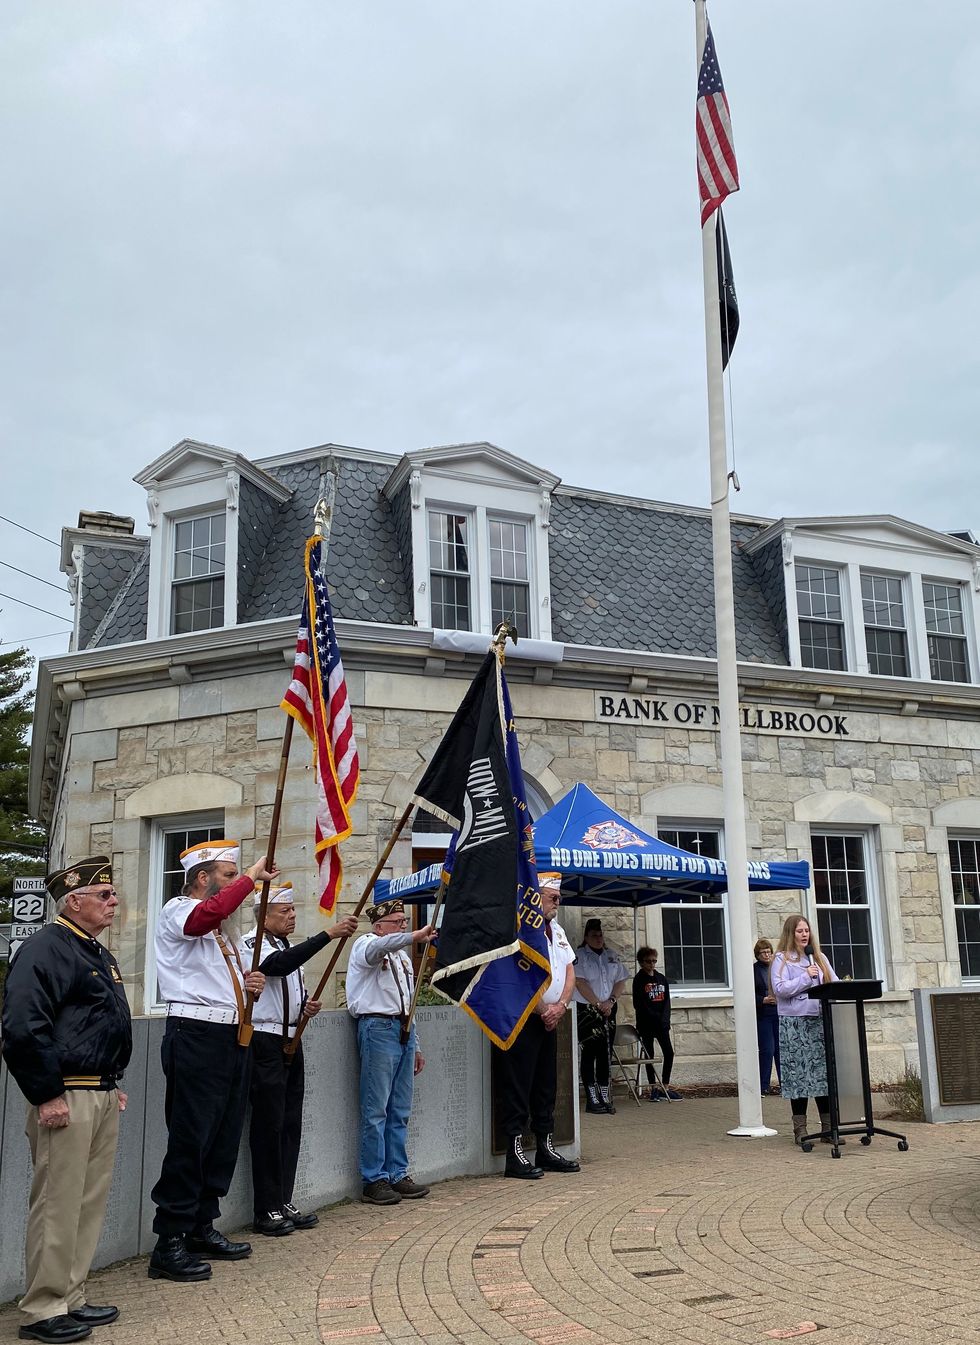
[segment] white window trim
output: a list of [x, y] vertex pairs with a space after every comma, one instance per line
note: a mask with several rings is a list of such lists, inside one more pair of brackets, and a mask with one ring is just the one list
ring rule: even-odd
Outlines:
[[[955, 687], [973, 685], [978, 679], [976, 626], [974, 605], [971, 599], [970, 588], [964, 581], [944, 576], [925, 572], [918, 576], [918, 596], [922, 611], [922, 620], [924, 668], [928, 669], [929, 679], [940, 685]], [[925, 618], [924, 587], [926, 583], [955, 588], [960, 592], [964, 632], [968, 673], [968, 680], [964, 683], [932, 678], [928, 644], [929, 634], [943, 634], [928, 631]]]
[[[839, 578], [842, 617], [845, 666], [844, 672], [852, 672], [856, 665], [857, 657], [855, 648], [852, 597], [847, 565], [824, 558], [817, 559], [804, 555], [794, 556], [790, 572], [790, 590], [792, 598], [792, 614], [787, 593], [787, 617], [789, 633], [790, 659], [793, 666], [804, 667], [801, 650], [800, 621], [810, 617], [802, 617], [799, 611], [796, 581], [796, 566], [806, 566], [835, 571]], [[834, 673], [839, 670], [820, 669], [815, 671]]]
[[[722, 920], [725, 938], [725, 968], [726, 980], [724, 985], [687, 987], [672, 981], [670, 987], [672, 1001], [695, 1002], [733, 995], [732, 952], [729, 895], [726, 888], [721, 895]], [[724, 860], [726, 852], [723, 820], [702, 817], [690, 818], [671, 816], [658, 816], [653, 831], [654, 836], [666, 829], [687, 830], [705, 829], [717, 834], [719, 839], [719, 857]], [[664, 963], [663, 909], [685, 909], [686, 903], [665, 901], [646, 908], [646, 940], [661, 953], [661, 969]]]
[[[911, 680], [928, 679], [928, 672], [923, 674], [921, 656], [924, 645], [924, 610], [921, 587], [921, 577], [879, 566], [858, 566], [857, 591], [861, 598], [859, 630], [864, 647], [865, 672], [870, 676], [894, 677], [891, 673], [879, 674], [870, 672], [870, 657], [868, 653], [861, 581], [862, 575], [898, 580], [900, 585], [908, 666], [907, 678]], [[928, 650], [924, 667], [928, 670]], [[898, 627], [876, 628], [898, 630]]]
[[952, 865], [949, 851], [951, 841], [963, 841], [980, 842], [980, 834], [967, 828], [962, 827], [946, 829], [945, 835], [946, 845], [946, 857], [949, 874], [950, 894], [950, 909], [952, 917], [952, 945], [955, 958], [954, 964], [959, 972], [960, 984], [967, 987], [980, 987], [980, 976], [965, 976], [962, 971], [962, 966], [959, 955], [958, 931], [956, 921], [956, 911], [961, 908], [955, 899], [952, 889]]
[[143, 1013], [150, 1016], [161, 1016], [166, 1014], [166, 1003], [156, 1000], [156, 986], [155, 931], [162, 909], [162, 897], [165, 836], [170, 833], [188, 828], [221, 827], [224, 823], [224, 814], [222, 810], [182, 814], [152, 819], [149, 842], [149, 862], [144, 969]]
[[[978, 685], [980, 679], [980, 565], [967, 557], [946, 556], [922, 547], [890, 543], [884, 538], [811, 534], [797, 528], [784, 539], [784, 591], [790, 666], [803, 668], [799, 636], [799, 615], [796, 591], [796, 563], [836, 569], [842, 576], [842, 604], [845, 620], [845, 646], [849, 673], [871, 677], [866, 642], [861, 586], [861, 573], [878, 574], [901, 579], [909, 662], [909, 680], [935, 681], [938, 686]], [[970, 683], [951, 683], [931, 678], [922, 584], [927, 581], [958, 587], [962, 595]], [[840, 674], [823, 669], [829, 677]]]
[[[891, 989], [882, 909], [883, 889], [879, 867], [881, 851], [881, 838], [877, 827], [840, 825], [829, 823], [810, 823], [810, 866], [813, 874], [813, 836], [856, 836], [861, 838], [864, 853], [875, 979], [881, 980], [884, 991]], [[805, 903], [807, 918], [818, 931], [818, 908], [815, 885], [809, 889]], [[832, 909], [828, 905], [822, 909]]]
[[240, 479], [237, 473], [229, 472], [220, 478], [163, 488], [149, 497], [151, 541], [147, 635], [149, 639], [170, 637], [171, 633], [175, 535], [176, 524], [192, 518], [225, 513], [224, 627], [237, 625], [238, 529], [237, 503]]
[[432, 629], [428, 532], [428, 513], [433, 510], [464, 514], [471, 519], [470, 566], [472, 629], [476, 633], [491, 636], [489, 519], [522, 522], [527, 526], [529, 581], [529, 639], [551, 640], [550, 574], [546, 507], [540, 489], [504, 484], [494, 485], [460, 477], [447, 480], [444, 475], [422, 471], [418, 507], [412, 509], [412, 547], [414, 575], [414, 616], [417, 626]]

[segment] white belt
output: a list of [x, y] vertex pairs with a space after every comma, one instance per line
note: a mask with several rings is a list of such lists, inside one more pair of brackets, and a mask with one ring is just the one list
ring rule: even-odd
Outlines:
[[238, 1024], [238, 1014], [237, 1009], [206, 1005], [195, 1005], [172, 1003], [168, 1005], [167, 1017], [174, 1017], [192, 1019], [219, 1024]]
[[[253, 1023], [254, 1030], [281, 1037], [282, 1035], [282, 1024], [260, 1023]], [[295, 1036], [297, 1029], [293, 1024], [288, 1027], [288, 1036], [290, 1040]]]

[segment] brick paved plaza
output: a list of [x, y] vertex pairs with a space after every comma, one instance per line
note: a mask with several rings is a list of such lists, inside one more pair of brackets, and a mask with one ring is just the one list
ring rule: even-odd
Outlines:
[[[251, 1261], [217, 1266], [210, 1284], [185, 1287], [147, 1280], [145, 1258], [123, 1263], [93, 1276], [91, 1300], [120, 1304], [122, 1320], [101, 1332], [102, 1345], [151, 1345], [155, 1342], [371, 1342], [484, 1345], [490, 1342], [598, 1345], [636, 1340], [704, 1345], [761, 1342], [804, 1323], [824, 1345], [897, 1345], [901, 1342], [978, 1342], [980, 1330], [980, 1123], [906, 1127], [912, 1147], [904, 1154], [883, 1138], [866, 1150], [852, 1138], [839, 1161], [821, 1146], [804, 1156], [783, 1133], [767, 1141], [735, 1141], [723, 1135], [736, 1113], [733, 1099], [637, 1106], [624, 1102], [615, 1118], [583, 1117], [583, 1173], [528, 1183], [491, 1178], [457, 1180], [435, 1187], [429, 1199], [386, 1210], [351, 1203], [325, 1212], [318, 1229], [279, 1240], [256, 1238]], [[0, 1311], [0, 1341], [15, 1339], [18, 1314], [11, 1305]], [[783, 1126], [788, 1105], [775, 1098], [765, 1104], [769, 1122]]]

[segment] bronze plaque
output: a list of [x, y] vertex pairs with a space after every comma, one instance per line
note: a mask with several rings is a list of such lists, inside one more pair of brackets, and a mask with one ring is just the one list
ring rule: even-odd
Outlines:
[[980, 1105], [980, 993], [954, 994], [934, 994], [930, 997], [939, 1085], [941, 1105]]
[[[556, 1029], [557, 1041], [557, 1082], [555, 1112], [554, 1143], [559, 1146], [573, 1144], [575, 1136], [575, 1091], [577, 1084], [577, 1072], [574, 1067], [572, 1051], [572, 1013], [567, 1013], [562, 1016]], [[492, 1153], [501, 1154], [507, 1150], [506, 1137], [501, 1133], [498, 1117], [496, 1071], [491, 1070], [492, 1129]], [[535, 1144], [532, 1136], [524, 1136], [533, 1155]]]

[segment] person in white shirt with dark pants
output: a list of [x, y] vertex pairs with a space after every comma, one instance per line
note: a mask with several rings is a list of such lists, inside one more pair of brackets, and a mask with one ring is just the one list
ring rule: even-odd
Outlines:
[[357, 939], [351, 952], [346, 979], [347, 1007], [356, 1020], [360, 1061], [360, 1131], [359, 1158], [363, 1203], [389, 1205], [426, 1196], [429, 1188], [417, 1184], [408, 1176], [407, 1131], [416, 1076], [425, 1065], [413, 1023], [406, 1042], [401, 1039], [415, 988], [412, 962], [406, 951], [413, 943], [428, 944], [435, 934], [432, 925], [410, 931], [402, 902], [392, 898], [367, 909], [373, 930]]

